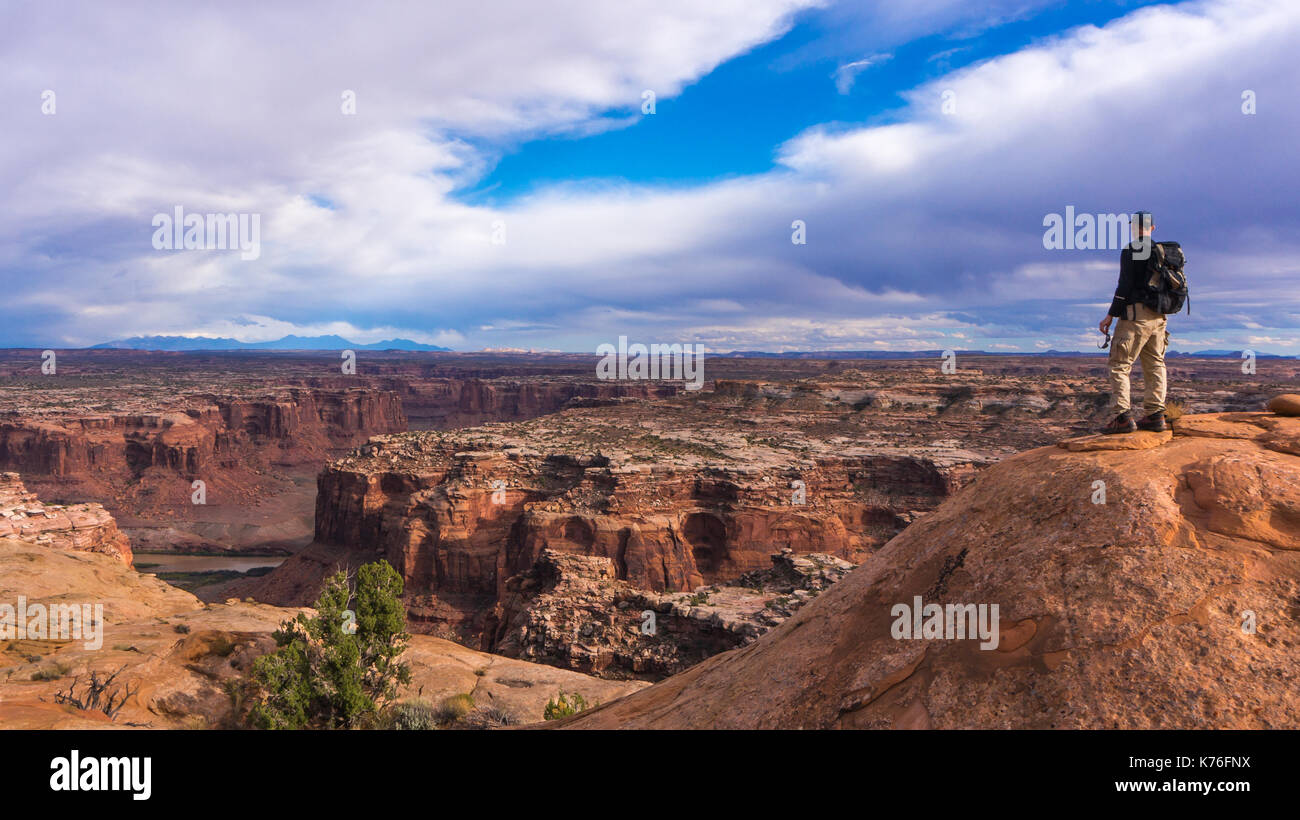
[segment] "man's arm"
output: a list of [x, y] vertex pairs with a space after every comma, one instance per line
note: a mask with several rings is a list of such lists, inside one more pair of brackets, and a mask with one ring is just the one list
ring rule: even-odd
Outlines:
[[1113, 320], [1117, 318], [1125, 318], [1127, 311], [1127, 307], [1130, 302], [1132, 290], [1142, 267], [1133, 260], [1132, 249], [1126, 247], [1121, 252], [1120, 271], [1119, 280], [1107, 316], [1100, 322], [1099, 327], [1102, 333], [1108, 334]]
[[1121, 253], [1119, 280], [1108, 313], [1109, 317], [1124, 318], [1126, 314], [1126, 309], [1130, 301], [1133, 288], [1139, 272], [1134, 261], [1131, 248], [1124, 248]]

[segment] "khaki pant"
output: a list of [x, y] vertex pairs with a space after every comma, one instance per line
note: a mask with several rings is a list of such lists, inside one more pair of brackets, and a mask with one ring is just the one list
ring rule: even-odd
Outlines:
[[1109, 379], [1112, 409], [1117, 413], [1130, 411], [1130, 372], [1135, 359], [1141, 362], [1144, 385], [1144, 398], [1143, 407], [1147, 414], [1163, 411], [1166, 397], [1166, 377], [1165, 354], [1169, 336], [1165, 317], [1140, 303], [1128, 308], [1131, 317], [1118, 320], [1110, 348], [1109, 363]]

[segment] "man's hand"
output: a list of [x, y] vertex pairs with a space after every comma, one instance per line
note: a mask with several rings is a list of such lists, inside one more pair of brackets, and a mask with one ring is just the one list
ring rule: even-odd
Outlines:
[[1114, 317], [1108, 315], [1100, 322], [1099, 327], [1100, 331], [1104, 334], [1109, 334]]

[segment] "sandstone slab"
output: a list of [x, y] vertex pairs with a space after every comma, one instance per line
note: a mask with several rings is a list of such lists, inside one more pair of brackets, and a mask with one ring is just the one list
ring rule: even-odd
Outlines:
[[1170, 430], [1158, 432], [1140, 430], [1134, 433], [1120, 434], [1097, 434], [1063, 440], [1058, 443], [1059, 447], [1075, 452], [1114, 450], [1143, 450], [1158, 447], [1172, 440], [1174, 433]]
[[17, 473], [3, 472], [0, 476], [0, 539], [23, 538], [55, 548], [107, 554], [127, 564], [132, 562], [132, 553], [128, 539], [118, 528], [113, 518], [103, 506], [93, 503], [65, 505], [46, 505], [27, 489]]

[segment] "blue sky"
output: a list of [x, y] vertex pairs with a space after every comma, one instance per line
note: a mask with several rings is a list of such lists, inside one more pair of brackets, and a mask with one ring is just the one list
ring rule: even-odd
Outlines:
[[481, 142], [475, 146], [486, 154], [500, 156], [490, 171], [457, 193], [465, 202], [506, 204], [541, 187], [578, 181], [590, 184], [624, 182], [647, 185], [688, 185], [775, 170], [777, 148], [810, 127], [833, 123], [845, 128], [891, 121], [893, 112], [905, 103], [900, 94], [958, 68], [1016, 50], [1035, 41], [1081, 25], [1099, 25], [1136, 8], [1157, 3], [1138, 0], [1093, 0], [1050, 4], [991, 28], [966, 25], [903, 43], [885, 51], [871, 51], [869, 33], [835, 35], [837, 19], [816, 8], [799, 14], [788, 32], [722, 64], [657, 107], [655, 116], [642, 116], [640, 100], [603, 115], [611, 129], [591, 136], [554, 135], [516, 145]]
[[[622, 3], [447, 0], [424, 8], [401, 3], [229, 4], [197, 12], [136, 4], [15, 7], [0, 38], [1, 127], [0, 282], [8, 296], [0, 346], [66, 347], [142, 335], [207, 335], [262, 341], [282, 336], [335, 334], [364, 343], [400, 336], [468, 351], [489, 348], [588, 350], [617, 339], [704, 344], [709, 350], [1091, 349], [1115, 280], [1117, 250], [1045, 250], [1043, 220], [1050, 214], [1155, 211], [1158, 236], [1187, 246], [1194, 312], [1173, 321], [1175, 348], [1243, 348], [1300, 355], [1298, 171], [1294, 148], [1300, 5], [1284, 0], [1197, 0], [1179, 3], [926, 0], [840, 3], [811, 0], [628, 0]], [[226, 248], [154, 248], [155, 218], [180, 206], [186, 214], [256, 214], [261, 230], [255, 259]], [[657, 94], [655, 114], [640, 113], [645, 89]], [[791, 243], [795, 222], [804, 224], [805, 244]]]

